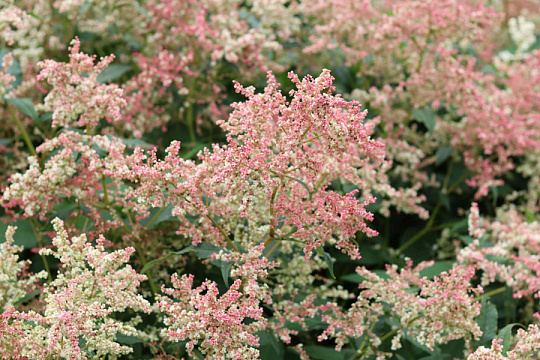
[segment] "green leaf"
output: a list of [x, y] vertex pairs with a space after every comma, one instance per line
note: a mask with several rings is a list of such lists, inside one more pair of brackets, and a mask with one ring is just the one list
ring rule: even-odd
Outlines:
[[122, 334], [120, 333], [116, 333], [116, 341], [117, 341], [122, 344], [132, 345], [133, 344], [140, 343], [144, 343], [145, 341], [135, 336]]
[[59, 203], [55, 205], [53, 209], [54, 213], [49, 216], [47, 222], [51, 223], [53, 219], [57, 217], [61, 219], [61, 220], [65, 220], [71, 215], [76, 212], [79, 208], [77, 204], [71, 203], [67, 201], [64, 201]]
[[445, 271], [447, 271], [453, 267], [453, 262], [451, 261], [437, 261], [431, 266], [421, 271], [420, 272], [420, 276], [426, 276], [428, 279], [432, 279], [436, 276]]
[[37, 121], [39, 123], [46, 121], [51, 120], [53, 116], [53, 114], [52, 112], [48, 112], [42, 115], [41, 115]]
[[312, 346], [305, 346], [304, 349], [309, 356], [313, 359], [320, 360], [345, 360], [345, 353], [336, 351], [332, 348], [321, 346], [314, 345]]
[[429, 108], [424, 108], [422, 109], [414, 109], [413, 111], [413, 115], [416, 120], [422, 123], [427, 127], [430, 136], [433, 132], [435, 125], [435, 115], [434, 111]]
[[482, 308], [480, 313], [476, 319], [476, 321], [483, 333], [483, 334], [480, 340], [480, 345], [486, 346], [490, 346], [491, 342], [496, 336], [498, 318], [498, 314], [496, 306], [489, 302], [488, 302], [487, 298], [482, 298]]
[[137, 147], [148, 148], [152, 148], [155, 146], [140, 139], [128, 139], [116, 136], [107, 135], [107, 137], [111, 140], [117, 139], [121, 141], [122, 143], [128, 147], [133, 147], [131, 148]]
[[152, 267], [156, 264], [170, 257], [177, 255], [181, 255], [189, 252], [194, 251], [199, 258], [207, 259], [211, 257], [215, 253], [217, 253], [222, 250], [229, 252], [225, 248], [206, 243], [202, 243], [197, 246], [191, 245], [181, 250], [176, 252], [172, 252], [161, 258], [153, 260], [149, 262], [145, 265], [141, 271], [141, 273], [145, 273]]
[[201, 197], [201, 201], [207, 206], [209, 206], [211, 203], [213, 199], [214, 198], [209, 197], [206, 195], [202, 195]]
[[412, 345], [417, 349], [418, 349], [424, 352], [432, 354], [434, 350], [430, 350], [427, 346], [422, 344], [418, 342], [414, 336], [409, 335], [405, 333], [405, 334], [402, 335], [402, 338], [405, 339]]
[[451, 209], [450, 199], [448, 195], [444, 193], [440, 192], [439, 194], [439, 198], [441, 202], [449, 212]]
[[386, 280], [390, 279], [390, 277], [387, 272], [386, 270], [373, 270], [372, 272], [374, 273], [380, 278], [384, 280]]
[[30, 220], [26, 220], [20, 219], [14, 222], [10, 218], [7, 224], [0, 222], [0, 243], [5, 241], [5, 233], [7, 229], [8, 225], [13, 226], [17, 226], [17, 229], [14, 235], [14, 245], [22, 246], [26, 249], [37, 247], [38, 243]]
[[531, 223], [536, 221], [536, 219], [535, 215], [531, 212], [525, 208], [524, 213], [527, 219], [527, 222]]
[[140, 221], [142, 225], [146, 227], [152, 220], [152, 223], [146, 228], [149, 230], [153, 228], [158, 224], [162, 222], [167, 221], [173, 218], [172, 213], [173, 205], [168, 205], [164, 208], [152, 208], [150, 211], [150, 216]]
[[327, 265], [331, 276], [333, 279], [336, 279], [333, 269], [333, 260], [329, 253], [328, 253], [324, 250], [322, 246], [321, 246], [316, 249], [318, 254], [322, 257], [324, 261]]
[[346, 281], [358, 284], [362, 283], [365, 279], [365, 278], [356, 273], [349, 273], [351, 274], [347, 274], [340, 277], [340, 279]]
[[202, 143], [196, 143], [190, 151], [183, 155], [183, 159], [191, 159], [195, 157], [199, 152], [205, 148], [209, 147], [212, 144]]
[[449, 157], [451, 155], [452, 149], [451, 147], [443, 146], [441, 147], [439, 147], [436, 153], [436, 161], [435, 165], [438, 166], [446, 161]]
[[297, 182], [303, 186], [303, 187], [307, 189], [309, 196], [309, 200], [311, 200], [312, 194], [309, 188], [304, 182], [300, 180], [287, 175], [284, 176], [288, 178], [289, 178]]
[[114, 80], [119, 78], [126, 73], [131, 70], [131, 65], [119, 64], [111, 64], [100, 73], [97, 77], [97, 81], [101, 83], [104, 83], [108, 81]]
[[202, 243], [197, 246], [198, 247], [193, 247], [192, 251], [196, 253], [199, 258], [204, 258], [202, 259], [210, 258], [214, 253], [218, 253], [222, 250], [224, 250], [224, 252], [228, 253], [228, 250], [222, 247], [220, 247], [210, 244], [206, 243]]
[[162, 261], [166, 259], [175, 255], [177, 254], [173, 252], [171, 252], [165, 256], [157, 259], [155, 259], [149, 262], [142, 268], [141, 273], [144, 274], [152, 267]]
[[260, 360], [274, 360], [283, 359], [283, 349], [281, 343], [277, 339], [273, 332], [270, 330], [268, 331], [259, 331], [255, 334], [259, 337], [259, 342]]
[[221, 268], [222, 277], [226, 286], [229, 287], [229, 281], [230, 269], [232, 266], [233, 262], [231, 261], [221, 261], [217, 260], [211, 262], [212, 264], [217, 266]]
[[13, 141], [13, 138], [6, 138], [4, 139], [0, 139], [0, 146], [5, 146], [9, 144]]
[[460, 235], [459, 238], [465, 245], [470, 245], [474, 240], [471, 236], [467, 235]]
[[30, 98], [5, 98], [4, 100], [9, 103], [13, 105], [20, 111], [29, 116], [34, 120], [38, 120], [38, 115]]
[[506, 326], [502, 329], [499, 332], [497, 338], [503, 340], [502, 344], [503, 348], [502, 355], [506, 356], [508, 351], [509, 351], [512, 339], [512, 330], [514, 326], [519, 326], [519, 324], [515, 323]]
[[283, 239], [287, 238], [291, 235], [297, 232], [298, 230], [298, 229], [295, 225], [292, 230], [285, 234], [279, 236], [279, 239]]
[[489, 74], [497, 74], [498, 72], [496, 68], [493, 65], [489, 64], [487, 65], [486, 65], [480, 70], [482, 73]]
[[322, 321], [322, 316], [318, 315], [314, 317], [316, 318], [306, 318], [305, 320], [305, 324], [307, 327], [309, 331], [318, 330], [322, 330], [326, 329], [328, 326], [327, 322]]
[[32, 299], [41, 293], [41, 291], [34, 291], [26, 295], [12, 304], [15, 306], [22, 304]]

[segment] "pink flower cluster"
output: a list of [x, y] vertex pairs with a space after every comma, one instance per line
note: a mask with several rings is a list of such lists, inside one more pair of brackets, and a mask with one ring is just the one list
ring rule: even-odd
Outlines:
[[[145, 52], [136, 56], [141, 72], [126, 84], [125, 88], [128, 104], [126, 111], [127, 129], [134, 131], [136, 135], [141, 135], [141, 129], [150, 130], [157, 127], [164, 127], [172, 118], [165, 113], [165, 108], [175, 107], [174, 112], [189, 123], [193, 122], [192, 116], [186, 109], [200, 103], [199, 112], [216, 119], [226, 114], [220, 109], [223, 100], [222, 87], [216, 81], [233, 71], [238, 76], [245, 76], [258, 69], [266, 70], [271, 66], [265, 54], [280, 51], [281, 45], [275, 40], [279, 36], [290, 36], [299, 28], [299, 22], [293, 18], [297, 10], [296, 2], [272, 1], [250, 1], [248, 6], [242, 1], [234, 0], [219, 1], [211, 0], [169, 0], [147, 2], [144, 7], [148, 14], [140, 35], [144, 37], [146, 42]], [[254, 27], [246, 19], [246, 14], [260, 21], [260, 26]], [[180, 94], [182, 103], [174, 103], [175, 94]], [[199, 116], [199, 124], [203, 119]]]
[[97, 82], [97, 75], [113, 61], [114, 56], [102, 58], [98, 64], [94, 65], [95, 57], [80, 52], [80, 41], [76, 39], [71, 42], [70, 53], [70, 62], [66, 64], [50, 60], [44, 60], [37, 65], [42, 69], [36, 79], [40, 80], [46, 80], [53, 88], [45, 98], [44, 111], [53, 111], [53, 126], [61, 126], [65, 127], [78, 126], [94, 128], [103, 117], [110, 122], [121, 120], [120, 109], [127, 104], [122, 96], [124, 92], [116, 85], [102, 85]]
[[[52, 239], [55, 250], [49, 249], [40, 250], [42, 255], [53, 255], [60, 260], [62, 267], [55, 280], [46, 285], [41, 297], [45, 305], [42, 314], [32, 310], [24, 312], [16, 311], [9, 306], [3, 314], [3, 326], [8, 326], [12, 332], [11, 338], [18, 353], [10, 353], [9, 344], [2, 344], [1, 352], [5, 356], [22, 356], [30, 358], [41, 358], [49, 356], [59, 356], [66, 359], [74, 360], [129, 353], [133, 349], [115, 342], [115, 334], [139, 335], [139, 331], [134, 327], [140, 319], [135, 318], [130, 322], [123, 322], [115, 319], [111, 314], [124, 312], [129, 309], [135, 311], [152, 312], [150, 305], [137, 291], [141, 282], [146, 280], [146, 276], [137, 274], [127, 263], [134, 249], [130, 248], [109, 253], [104, 249], [103, 244], [106, 240], [101, 236], [97, 241], [96, 247], [89, 244], [85, 235], [69, 239], [68, 235], [61, 220], [56, 219], [52, 221], [57, 235]], [[80, 339], [84, 340], [81, 345]]]
[[[41, 165], [37, 157], [32, 156], [28, 158], [29, 167], [24, 174], [16, 173], [10, 179], [11, 184], [5, 191], [2, 198], [4, 208], [9, 209], [18, 207], [24, 210], [24, 215], [28, 217], [36, 215], [43, 219], [51, 211], [54, 205], [62, 199], [68, 199], [75, 202], [82, 202], [88, 207], [97, 211], [95, 203], [104, 197], [103, 178], [107, 173], [114, 173], [125, 167], [123, 160], [123, 154], [125, 147], [119, 140], [100, 135], [92, 136], [84, 135], [71, 131], [66, 131], [55, 138], [45, 142], [36, 150], [41, 154], [53, 154], [45, 164]], [[107, 156], [101, 157], [98, 151], [107, 151]], [[95, 218], [98, 223], [101, 216], [98, 211]], [[114, 199], [112, 190], [110, 201]], [[118, 182], [112, 185], [120, 186]]]
[[[430, 262], [424, 262], [413, 268], [410, 260], [407, 267], [398, 272], [397, 265], [387, 266], [388, 279], [384, 279], [362, 267], [357, 268], [357, 273], [365, 279], [360, 286], [362, 290], [354, 304], [345, 313], [335, 304], [327, 304], [320, 308], [327, 313], [323, 316], [323, 320], [329, 323], [328, 327], [319, 337], [319, 341], [335, 337], [338, 350], [352, 338], [357, 338], [365, 334], [375, 349], [380, 345], [381, 339], [372, 332], [371, 325], [376, 322], [388, 311], [391, 317], [397, 320], [396, 334], [392, 341], [392, 350], [400, 349], [400, 338], [404, 334], [414, 337], [419, 343], [431, 348], [439, 344], [443, 344], [455, 339], [463, 338], [467, 339], [478, 338], [482, 333], [474, 319], [480, 314], [481, 304], [475, 300], [473, 295], [483, 291], [481, 287], [472, 287], [471, 280], [475, 271], [472, 267], [456, 267], [448, 272], [443, 272], [432, 280], [420, 276], [418, 272], [434, 264]], [[373, 353], [368, 347], [365, 354]]]
[[[502, 185], [501, 175], [515, 167], [513, 158], [540, 148], [537, 76], [538, 52], [530, 54], [522, 63], [509, 65], [497, 64], [497, 71], [506, 76], [500, 77], [480, 71], [482, 65], [463, 49], [486, 38], [491, 26], [499, 26], [501, 14], [479, 2], [450, 0], [445, 1], [401, 1], [386, 7], [384, 1], [373, 4], [369, 1], [339, 1], [321, 2], [305, 11], [317, 14], [317, 34], [312, 36], [312, 45], [304, 49], [307, 53], [319, 52], [326, 48], [336, 48], [343, 53], [348, 64], [357, 65], [361, 76], [383, 77], [385, 84], [353, 90], [352, 95], [368, 102], [371, 110], [381, 114], [384, 139], [389, 159], [394, 160], [393, 168], [418, 189], [420, 184], [435, 185], [424, 173], [420, 169], [430, 163], [429, 154], [445, 143], [459, 152], [473, 176], [467, 181], [470, 186], [479, 188], [476, 197], [486, 196], [490, 186]], [[426, 135], [410, 124], [418, 109], [430, 112], [434, 122]], [[440, 108], [451, 114], [442, 117], [437, 114]], [[413, 105], [409, 110], [403, 103]], [[390, 87], [389, 81], [398, 85]]]
[[[161, 288], [165, 294], [172, 296], [175, 300], [162, 296], [158, 297], [158, 306], [166, 316], [164, 322], [167, 327], [161, 331], [163, 335], [175, 341], [189, 339], [186, 348], [191, 356], [195, 356], [193, 350], [195, 346], [208, 358], [231, 359], [258, 359], [260, 354], [256, 348], [259, 344], [259, 339], [255, 333], [266, 328], [267, 319], [263, 315], [263, 308], [259, 306], [261, 302], [271, 303], [271, 298], [267, 285], [260, 285], [257, 281], [264, 281], [268, 275], [267, 270], [278, 265], [274, 262], [269, 262], [266, 257], [261, 257], [265, 245], [261, 243], [246, 253], [219, 254], [214, 258], [224, 261], [234, 261], [231, 277], [238, 277], [226, 292], [218, 297], [219, 293], [216, 283], [208, 280], [196, 289], [192, 289], [194, 279], [193, 275], [184, 275], [180, 278], [174, 273], [171, 279], [174, 289]], [[245, 319], [251, 319], [250, 324], [245, 324]]]
[[[258, 359], [276, 351], [283, 359], [296, 350], [304, 360], [321, 345], [352, 353], [355, 359], [410, 358], [411, 343], [415, 354], [482, 360], [538, 358], [540, 330], [535, 324], [474, 350], [491, 333], [482, 334], [481, 299], [513, 289], [503, 306], [526, 303], [536, 312], [540, 290], [540, 170], [540, 53], [536, 27], [540, 22], [533, 0], [374, 0], [116, 0], [0, 0], [0, 98], [0, 131], [0, 220], [7, 225], [17, 222], [19, 232], [9, 225], [0, 245], [0, 357], [10, 359], [115, 359], [141, 348], [143, 358], [175, 359], [170, 342], [183, 342], [189, 356], [216, 359]], [[435, 263], [422, 261], [426, 249], [431, 257], [452, 259], [451, 270], [429, 278], [422, 276]], [[471, 202], [465, 182], [477, 192], [468, 220], [469, 236], [463, 236], [465, 207]], [[191, 142], [163, 144], [179, 132]], [[497, 282], [504, 286], [481, 295], [483, 287]], [[465, 353], [443, 345], [455, 340]], [[444, 252], [429, 248], [449, 240]], [[466, 243], [461, 250], [457, 244], [456, 235]], [[377, 271], [387, 262], [385, 275]]]
[[[514, 289], [514, 297], [523, 297], [533, 295], [538, 298], [540, 294], [540, 283], [539, 279], [540, 271], [540, 224], [536, 221], [529, 221], [514, 208], [500, 208], [496, 219], [492, 221], [480, 218], [477, 205], [473, 204], [469, 218], [469, 232], [473, 240], [470, 244], [462, 249], [458, 255], [458, 261], [483, 271], [482, 278], [483, 286], [499, 280]], [[487, 242], [491, 246], [484, 246]]]
[[[253, 238], [245, 241], [286, 240], [284, 235], [293, 230], [295, 240], [303, 242], [306, 256], [326, 241], [330, 241], [354, 258], [360, 257], [356, 247], [349, 239], [360, 230], [371, 236], [377, 233], [365, 224], [373, 217], [363, 207], [375, 200], [370, 197], [360, 202], [355, 196], [356, 191], [342, 196], [325, 188], [335, 178], [341, 177], [360, 185], [364, 184], [357, 171], [365, 164], [383, 161], [382, 144], [370, 139], [371, 126], [362, 124], [366, 113], [360, 110], [359, 104], [345, 101], [341, 97], [332, 95], [332, 78], [327, 70], [316, 79], [307, 76], [302, 82], [295, 75], [289, 74], [298, 89], [290, 93], [293, 99], [289, 103], [280, 92], [274, 76], [269, 75], [267, 86], [262, 94], [255, 94], [255, 89], [237, 86], [237, 91], [247, 96], [248, 101], [232, 105], [235, 109], [228, 121], [218, 122], [228, 133], [228, 145], [220, 147], [214, 144], [212, 153], [207, 150], [199, 155], [201, 165], [178, 157], [179, 143], [173, 143], [167, 150], [168, 154], [163, 161], [157, 160], [153, 152], [147, 158], [140, 150], [127, 159], [129, 172], [117, 175], [138, 183], [138, 187], [129, 196], [151, 206], [174, 205], [173, 213], [182, 219], [179, 232], [193, 237], [194, 245], [204, 237], [212, 239], [218, 245], [224, 244], [226, 239], [245, 218], [249, 221]], [[183, 219], [186, 214], [201, 216], [195, 224]]]
[[494, 339], [491, 348], [480, 347], [472, 354], [466, 360], [513, 360], [532, 359], [537, 355], [540, 348], [540, 328], [536, 325], [529, 325], [528, 329], [518, 329], [514, 345], [512, 350], [503, 353], [502, 339]]
[[13, 58], [11, 54], [6, 54], [2, 60], [2, 65], [0, 71], [0, 97], [4, 97], [11, 88], [11, 84], [10, 83], [14, 81], [15, 77], [7, 73], [8, 69], [12, 66]]

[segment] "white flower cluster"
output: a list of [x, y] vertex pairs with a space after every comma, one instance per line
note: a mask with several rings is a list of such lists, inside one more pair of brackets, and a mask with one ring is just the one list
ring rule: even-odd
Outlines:
[[525, 58], [528, 51], [536, 41], [535, 30], [535, 23], [528, 21], [522, 16], [509, 19], [508, 24], [508, 30], [512, 40], [516, 46], [516, 50], [514, 54], [509, 51], [503, 51], [498, 54], [500, 59], [504, 62], [508, 62], [514, 60], [519, 60]]
[[513, 41], [517, 46], [517, 53], [523, 53], [527, 51], [536, 41], [535, 32], [535, 27], [534, 23], [526, 20], [522, 15], [517, 18], [511, 18], [508, 23], [510, 35]]
[[25, 278], [20, 277], [23, 271], [30, 263], [30, 261], [19, 261], [19, 255], [16, 254], [23, 250], [23, 246], [15, 246], [13, 237], [16, 227], [9, 226], [5, 235], [6, 241], [0, 245], [0, 309], [4, 308], [15, 303], [27, 295], [28, 290], [31, 290], [38, 281], [47, 277], [47, 271], [42, 271]]
[[20, 61], [24, 66], [29, 60], [38, 60], [43, 51], [42, 44], [45, 37], [44, 31], [40, 29], [39, 21], [25, 11], [8, 1], [0, 1], [0, 45], [3, 47], [12, 47], [13, 56]]

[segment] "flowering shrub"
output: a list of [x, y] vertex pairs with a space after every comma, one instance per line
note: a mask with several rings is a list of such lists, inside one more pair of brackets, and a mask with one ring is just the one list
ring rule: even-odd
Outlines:
[[472, 359], [539, 359], [540, 281], [540, 43], [536, 34], [540, 16], [535, 1], [303, 0], [286, 1], [188, 0], [146, 1], [0, 0], [0, 268], [0, 357], [7, 359]]

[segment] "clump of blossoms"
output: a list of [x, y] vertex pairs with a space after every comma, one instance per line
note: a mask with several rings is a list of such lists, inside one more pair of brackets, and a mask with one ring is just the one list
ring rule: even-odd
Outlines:
[[13, 62], [13, 58], [11, 54], [8, 54], [3, 57], [2, 61], [2, 65], [0, 69], [0, 98], [5, 96], [11, 88], [11, 84], [15, 79], [14, 75], [9, 75], [8, 70], [11, 66]]
[[499, 208], [495, 219], [491, 221], [481, 218], [476, 204], [473, 204], [469, 218], [469, 233], [472, 238], [472, 242], [460, 251], [457, 258], [460, 263], [471, 265], [483, 271], [481, 284], [486, 285], [495, 281], [500, 281], [513, 288], [515, 297], [533, 296], [540, 297], [540, 282], [538, 278], [540, 271], [540, 258], [538, 254], [540, 250], [540, 224], [536, 221], [529, 221], [514, 208]]
[[[311, 35], [311, 44], [302, 50], [307, 53], [317, 54], [320, 60], [323, 51], [331, 50], [355, 70], [357, 80], [350, 83], [355, 87], [350, 96], [367, 103], [370, 110], [381, 117], [377, 134], [381, 134], [380, 141], [385, 144], [387, 157], [391, 165], [387, 171], [390, 179], [406, 183], [406, 191], [381, 193], [388, 197], [390, 204], [427, 219], [427, 212], [417, 205], [421, 187], [439, 185], [434, 177], [429, 175], [424, 168], [437, 160], [431, 154], [449, 139], [446, 132], [440, 132], [435, 117], [436, 105], [432, 108], [430, 102], [431, 98], [424, 95], [434, 90], [423, 90], [427, 83], [433, 81], [433, 77], [422, 77], [422, 81], [415, 81], [418, 72], [435, 70], [437, 88], [449, 91], [442, 77], [449, 72], [438, 61], [458, 53], [453, 46], [460, 41], [470, 42], [480, 40], [497, 15], [492, 8], [486, 7], [481, 3], [473, 4], [466, 1], [412, 1], [393, 2], [349, 1], [322, 1], [306, 4], [305, 13], [314, 15], [315, 33]], [[433, 115], [433, 122], [426, 131], [414, 121], [423, 119]], [[415, 117], [417, 113], [428, 115], [419, 119]], [[385, 206], [382, 210], [384, 215], [390, 214]]]
[[4, 0], [0, 2], [0, 44], [4, 47], [8, 47], [13, 49], [12, 51], [15, 58], [21, 61], [25, 65], [31, 61], [37, 61], [43, 52], [43, 43], [45, 36], [45, 32], [39, 28], [40, 21], [26, 11], [20, 2], [11, 0]]
[[[263, 309], [260, 305], [261, 302], [270, 303], [271, 301], [268, 285], [258, 283], [265, 280], [268, 274], [268, 269], [275, 267], [278, 263], [268, 261], [266, 257], [261, 257], [265, 245], [261, 243], [246, 253], [223, 253], [215, 254], [214, 258], [221, 261], [230, 261], [234, 263], [230, 275], [237, 278], [224, 294], [219, 295], [219, 291], [215, 282], [208, 280], [198, 287], [192, 290], [194, 275], [183, 275], [180, 279], [176, 273], [171, 278], [173, 285], [173, 289], [161, 288], [166, 295], [172, 296], [174, 300], [164, 296], [158, 296], [158, 306], [165, 314], [164, 322], [167, 327], [162, 330], [162, 335], [174, 341], [188, 340], [186, 348], [191, 356], [195, 356], [193, 350], [195, 346], [208, 358], [215, 359], [258, 359], [260, 354], [256, 348], [259, 344], [259, 339], [255, 333], [266, 328], [267, 319], [263, 315]], [[250, 323], [245, 323], [246, 319], [250, 319]]]
[[[144, 8], [147, 14], [141, 36], [145, 39], [146, 45], [142, 52], [136, 56], [141, 72], [125, 84], [128, 105], [124, 113], [126, 117], [126, 129], [137, 133], [144, 129], [165, 128], [167, 122], [178, 117], [184, 118], [189, 125], [194, 142], [194, 123], [201, 125], [204, 118], [218, 119], [226, 114], [223, 78], [229, 78], [233, 73], [236, 78], [253, 76], [269, 69], [279, 67], [274, 61], [282, 46], [276, 39], [287, 38], [298, 31], [301, 21], [296, 17], [299, 7], [296, 1], [249, 1], [229, 0], [223, 1], [203, 0], [146, 1]], [[193, 114], [197, 107], [197, 115]]]
[[[326, 188], [333, 180], [341, 177], [360, 186], [365, 184], [357, 169], [384, 161], [381, 143], [370, 139], [372, 125], [363, 123], [366, 114], [356, 102], [349, 102], [333, 94], [332, 79], [326, 69], [317, 79], [308, 76], [301, 82], [295, 74], [288, 74], [298, 88], [290, 93], [292, 99], [289, 103], [279, 90], [274, 76], [270, 75], [264, 93], [256, 94], [254, 87], [244, 88], [237, 84], [237, 90], [249, 98], [246, 102], [233, 104], [234, 111], [228, 121], [218, 122], [228, 133], [228, 144], [224, 146], [213, 145], [213, 151], [206, 150], [199, 154], [200, 164], [182, 159], [178, 154], [180, 143], [174, 142], [167, 150], [168, 155], [160, 162], [152, 152], [148, 156], [139, 150], [125, 160], [130, 170], [116, 175], [137, 183], [137, 187], [129, 196], [138, 200], [143, 209], [153, 206], [173, 205], [173, 214], [181, 218], [179, 233], [191, 236], [195, 245], [204, 238], [217, 245], [229, 244], [231, 233], [243, 245], [285, 239], [288, 233], [296, 240], [303, 243], [306, 257], [310, 257], [313, 250], [325, 243], [332, 244], [354, 258], [360, 257], [355, 244], [350, 240], [359, 230], [370, 236], [378, 234], [366, 224], [373, 216], [363, 208], [376, 200], [371, 197], [359, 200], [356, 196], [357, 189], [343, 196]], [[250, 233], [237, 237], [237, 229], [248, 220]], [[189, 221], [186, 215], [198, 217], [195, 222]]]
[[[434, 152], [442, 145], [451, 146], [470, 170], [472, 176], [467, 182], [470, 186], [478, 188], [477, 198], [487, 195], [489, 187], [503, 184], [501, 176], [515, 166], [514, 157], [523, 155], [538, 148], [538, 97], [530, 95], [537, 93], [537, 61], [534, 54], [512, 69], [502, 69], [498, 77], [481, 71], [483, 65], [466, 50], [471, 44], [485, 39], [492, 27], [499, 27], [502, 15], [481, 2], [448, 0], [443, 3], [439, 1], [401, 1], [386, 7], [384, 2], [371, 5], [371, 1], [351, 2], [325, 2], [309, 8], [308, 13], [323, 14], [317, 18], [317, 31], [319, 36], [313, 35], [313, 44], [304, 51], [316, 52], [326, 48], [336, 48], [345, 55], [349, 64], [356, 64], [360, 75], [385, 79], [382, 83], [377, 82], [353, 91], [353, 95], [368, 101], [370, 109], [381, 114], [381, 129], [389, 158], [393, 160], [393, 173], [412, 184], [412, 189], [437, 184], [421, 170], [435, 160]], [[528, 86], [520, 86], [512, 79], [518, 72], [518, 78], [527, 79]], [[524, 77], [520, 69], [525, 67], [532, 76]], [[426, 126], [427, 132], [423, 131], [413, 120]], [[501, 130], [512, 127], [512, 136]]]
[[[27, 269], [30, 264], [29, 260], [19, 260], [17, 253], [22, 251], [24, 247], [14, 245], [13, 235], [17, 228], [15, 227], [8, 227], [5, 236], [5, 242], [0, 244], [0, 309], [3, 309], [13, 304], [24, 297], [35, 289], [36, 285], [40, 280], [47, 277], [47, 271], [42, 271], [36, 274], [29, 275]], [[29, 276], [24, 276], [26, 274]]]
[[36, 79], [41, 80], [46, 80], [53, 88], [46, 97], [43, 110], [52, 112], [53, 126], [61, 126], [65, 127], [78, 126], [92, 128], [103, 118], [110, 122], [120, 120], [120, 109], [127, 104], [122, 96], [124, 92], [116, 85], [104, 85], [97, 82], [97, 75], [113, 61], [114, 56], [102, 57], [96, 66], [94, 65], [95, 57], [80, 52], [80, 42], [77, 38], [71, 42], [69, 63], [60, 63], [53, 60], [45, 60], [39, 63], [38, 67], [42, 69]]
[[[112, 195], [105, 197], [107, 190], [104, 181], [107, 172], [115, 172], [123, 166], [123, 155], [125, 147], [118, 139], [100, 135], [90, 136], [81, 134], [71, 131], [66, 131], [54, 139], [48, 140], [37, 148], [38, 154], [53, 154], [45, 164], [41, 165], [37, 156], [28, 157], [29, 167], [24, 174], [19, 173], [12, 175], [9, 186], [5, 191], [2, 197], [4, 208], [9, 209], [18, 207], [23, 209], [25, 216], [30, 217], [37, 215], [43, 219], [61, 199], [67, 199], [71, 201], [81, 201], [91, 208], [95, 208], [94, 203], [101, 200], [106, 202], [115, 200], [117, 191], [120, 185], [118, 182], [112, 184], [110, 191]], [[96, 220], [101, 218], [98, 212]], [[99, 155], [106, 151], [106, 156]]]
[[507, 351], [503, 351], [503, 346], [501, 345], [502, 339], [494, 339], [490, 348], [480, 347], [472, 354], [466, 360], [513, 360], [534, 359], [538, 358], [538, 352], [540, 349], [540, 328], [536, 325], [529, 325], [527, 329], [519, 329], [514, 339], [515, 343], [512, 350]]
[[[52, 5], [57, 11], [70, 18], [70, 21], [76, 21], [79, 28], [84, 32], [107, 33], [114, 26], [120, 33], [129, 31], [134, 25], [141, 21], [143, 15], [140, 10], [140, 4], [135, 0], [84, 0], [55, 0]], [[81, 8], [85, 11], [81, 13]]]
[[528, 21], [523, 15], [518, 17], [509, 19], [508, 24], [508, 29], [510, 36], [516, 47], [515, 53], [513, 54], [508, 51], [502, 51], [497, 55], [504, 61], [508, 61], [519, 60], [527, 57], [529, 49], [536, 41], [535, 32], [535, 26], [534, 22]]
[[88, 359], [108, 355], [115, 359], [117, 355], [130, 353], [133, 348], [115, 342], [117, 334], [136, 336], [145, 335], [134, 327], [141, 320], [136, 317], [127, 322], [118, 321], [114, 314], [126, 312], [126, 310], [141, 311], [148, 313], [152, 311], [149, 303], [137, 291], [141, 282], [146, 280], [146, 276], [138, 274], [127, 263], [135, 249], [128, 248], [110, 253], [106, 251], [103, 245], [106, 241], [101, 235], [95, 247], [88, 242], [85, 234], [69, 239], [62, 221], [57, 218], [53, 222], [56, 235], [53, 239], [54, 249], [41, 249], [41, 255], [53, 255], [60, 260], [62, 267], [55, 280], [45, 286], [41, 297], [45, 305], [43, 312], [30, 311], [22, 312], [8, 308], [4, 314], [11, 319], [11, 326], [17, 330], [16, 342], [22, 347], [20, 355], [31, 358], [43, 358], [49, 356], [58, 356], [68, 359]]
[[[332, 337], [336, 339], [336, 349], [340, 350], [344, 344], [349, 343], [351, 338], [357, 338], [365, 334], [373, 346], [358, 350], [361, 355], [371, 354], [380, 345], [381, 340], [371, 329], [371, 325], [376, 322], [388, 311], [390, 316], [398, 321], [396, 334], [392, 340], [392, 351], [401, 348], [400, 340], [403, 333], [412, 336], [420, 343], [430, 348], [460, 338], [477, 339], [482, 333], [474, 319], [480, 314], [481, 304], [475, 300], [473, 295], [482, 292], [482, 287], [472, 287], [471, 280], [474, 274], [474, 268], [456, 267], [448, 272], [443, 272], [432, 280], [420, 276], [419, 272], [433, 264], [432, 262], [424, 262], [413, 268], [410, 260], [407, 267], [398, 272], [397, 265], [387, 266], [388, 279], [384, 279], [362, 267], [357, 268], [357, 273], [365, 279], [359, 287], [363, 290], [348, 311], [344, 312], [334, 303], [325, 304], [320, 308], [325, 314], [322, 319], [330, 324], [319, 337], [319, 342]], [[384, 353], [378, 353], [384, 358]]]

